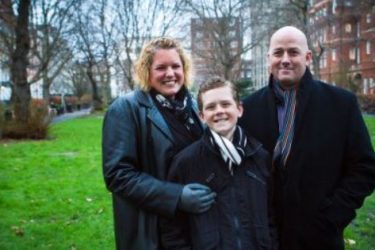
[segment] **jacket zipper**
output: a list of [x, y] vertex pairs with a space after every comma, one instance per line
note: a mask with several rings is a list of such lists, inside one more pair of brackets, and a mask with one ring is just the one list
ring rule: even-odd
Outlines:
[[242, 243], [240, 237], [240, 226], [236, 211], [238, 211], [237, 208], [237, 200], [235, 190], [233, 186], [231, 188], [232, 195], [234, 199], [235, 203], [235, 207], [236, 206], [233, 212], [234, 212], [233, 223], [234, 223], [235, 231], [237, 232], [236, 237], [236, 241], [238, 248], [238, 249], [242, 249]]
[[253, 178], [258, 181], [264, 185], [266, 185], [265, 181], [260, 178], [254, 173], [249, 170], [245, 170], [247, 171], [245, 172], [249, 177]]

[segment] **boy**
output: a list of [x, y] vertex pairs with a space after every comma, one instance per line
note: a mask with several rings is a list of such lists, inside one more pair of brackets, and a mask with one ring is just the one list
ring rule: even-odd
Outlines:
[[178, 213], [175, 219], [162, 223], [162, 241], [165, 249], [245, 249], [249, 250], [256, 249], [274, 249], [274, 243], [272, 239], [269, 224], [267, 200], [270, 159], [268, 153], [263, 149], [261, 144], [251, 137], [247, 137], [237, 123], [238, 118], [242, 115], [243, 109], [240, 103], [238, 92], [232, 83], [221, 78], [212, 78], [200, 86], [198, 94], [198, 104], [202, 121], [206, 123], [207, 127], [202, 138], [179, 153], [172, 162], [168, 178], [169, 180], [181, 183], [200, 183], [208, 186], [217, 194], [216, 201], [210, 210], [205, 213], [197, 215]]

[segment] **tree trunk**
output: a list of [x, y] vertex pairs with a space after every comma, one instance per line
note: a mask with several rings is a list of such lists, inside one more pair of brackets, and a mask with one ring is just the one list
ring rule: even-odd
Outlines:
[[87, 73], [86, 71], [89, 80], [91, 84], [92, 88], [92, 94], [94, 109], [96, 110], [100, 110], [103, 108], [102, 101], [99, 95], [98, 90], [97, 83], [92, 71], [92, 66], [88, 66]]
[[16, 35], [16, 47], [12, 55], [11, 68], [11, 79], [14, 86], [12, 93], [12, 99], [14, 106], [14, 113], [16, 122], [27, 122], [29, 117], [29, 107], [31, 99], [31, 94], [29, 85], [27, 79], [27, 70], [28, 60], [27, 56], [30, 48], [30, 40], [28, 27], [29, 21], [30, 0], [21, 0], [18, 7], [18, 16], [15, 35]]
[[43, 88], [43, 98], [46, 102], [47, 106], [49, 103], [50, 94], [50, 90], [51, 80], [46, 76], [44, 76], [43, 79], [42, 90]]

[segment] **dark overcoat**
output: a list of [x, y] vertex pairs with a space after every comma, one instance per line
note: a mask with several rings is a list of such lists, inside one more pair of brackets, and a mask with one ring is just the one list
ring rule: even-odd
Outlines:
[[[355, 210], [361, 206], [365, 197], [373, 191], [375, 180], [375, 158], [369, 135], [364, 122], [355, 97], [352, 93], [313, 79], [308, 68], [299, 86], [297, 97], [297, 107], [295, 125], [295, 132], [290, 154], [284, 169], [276, 169], [274, 179], [274, 201], [281, 246], [283, 250], [326, 250], [344, 249], [343, 230], [355, 216]], [[263, 144], [269, 152], [273, 152], [278, 136], [278, 128], [277, 109], [273, 92], [268, 85], [244, 100], [244, 115], [240, 121], [240, 125]]]
[[174, 216], [183, 185], [165, 181], [169, 165], [174, 154], [173, 137], [163, 117], [154, 104], [150, 95], [144, 91], [137, 90], [115, 100], [106, 113], [104, 121], [102, 138], [103, 170], [104, 178], [108, 189], [112, 192], [116, 243], [117, 249], [127, 250], [160, 249], [158, 222], [159, 216], [165, 216], [169, 217]]

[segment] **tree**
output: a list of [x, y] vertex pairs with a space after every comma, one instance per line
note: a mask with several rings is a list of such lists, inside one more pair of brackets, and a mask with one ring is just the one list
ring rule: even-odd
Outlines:
[[185, 11], [192, 13], [193, 17], [197, 18], [201, 25], [197, 26], [201, 33], [200, 37], [195, 37], [196, 44], [192, 44], [193, 54], [195, 57], [203, 59], [210, 74], [219, 75], [229, 80], [235, 81], [239, 78], [241, 66], [241, 58], [259, 41], [255, 40], [244, 39], [244, 37], [249, 35], [250, 21], [250, 1], [238, 0], [233, 1], [223, 0], [207, 1], [209, 0], [185, 0], [184, 5]]
[[171, 27], [176, 28], [178, 21], [179, 14], [181, 14], [179, 7], [181, 1], [163, 1], [141, 0], [135, 0], [133, 1], [120, 1], [115, 10], [116, 14], [116, 32], [118, 35], [115, 50], [115, 63], [117, 67], [117, 71], [120, 72], [126, 86], [130, 89], [134, 89], [134, 81], [132, 71], [134, 61], [140, 53], [141, 48], [145, 42], [149, 40], [153, 37], [163, 36], [167, 34]]
[[49, 97], [49, 89], [54, 80], [61, 72], [67, 62], [72, 59], [73, 55], [69, 46], [68, 41], [70, 37], [72, 28], [72, 24], [71, 20], [74, 9], [74, 4], [76, 0], [61, 1], [53, 0], [34, 0], [33, 24], [30, 26], [32, 43], [31, 42], [30, 64], [33, 75], [28, 83], [32, 84], [42, 79], [43, 93], [43, 97], [48, 103]]
[[[322, 40], [323, 36], [323, 30], [315, 29], [313, 25], [310, 24], [309, 16], [310, 4], [310, 0], [290, 0], [283, 8], [284, 18], [284, 22], [288, 24], [293, 23], [297, 27], [301, 29], [305, 34], [307, 38], [308, 46], [312, 53], [312, 66], [314, 73], [315, 77], [320, 77], [320, 61], [322, 56], [325, 51], [326, 47]], [[328, 24], [331, 20], [328, 17], [326, 21]]]
[[[100, 59], [99, 55], [100, 51], [99, 35], [98, 29], [99, 25], [96, 17], [98, 13], [98, 4], [85, 1], [79, 1], [79, 5], [75, 7], [79, 10], [75, 13], [76, 41], [76, 52], [82, 61], [82, 65], [85, 65], [85, 71], [92, 88], [92, 96], [94, 108], [97, 110], [103, 109], [103, 101], [101, 95], [99, 91], [97, 75], [96, 74]], [[89, 11], [84, 11], [84, 9], [91, 10]]]
[[253, 90], [253, 84], [252, 80], [248, 78], [244, 78], [237, 81], [235, 83], [239, 92], [240, 97], [241, 99], [249, 95]]
[[113, 73], [113, 67], [115, 52], [120, 52], [115, 50], [117, 42], [117, 37], [115, 33], [115, 25], [118, 25], [117, 20], [117, 16], [113, 14], [119, 7], [119, 3], [105, 0], [102, 0], [94, 2], [81, 0], [78, 7], [81, 11], [77, 12], [75, 19], [76, 19], [76, 58], [82, 65], [86, 65], [86, 73], [92, 88], [93, 103], [95, 109], [102, 109], [104, 104], [109, 103], [111, 98], [110, 84]]
[[79, 101], [85, 95], [91, 93], [90, 84], [87, 77], [85, 70], [85, 65], [83, 65], [78, 62], [74, 62], [69, 65], [66, 69], [64, 73], [64, 76], [67, 81], [72, 83], [74, 95], [78, 97]]
[[20, 0], [17, 9], [18, 15], [13, 14], [16, 20], [15, 33], [15, 49], [11, 51], [10, 56], [10, 64], [11, 80], [13, 84], [12, 96], [12, 100], [14, 107], [14, 113], [16, 122], [23, 123], [27, 122], [30, 114], [29, 109], [31, 97], [30, 88], [27, 79], [27, 72], [28, 60], [27, 56], [29, 52], [30, 47], [29, 24], [30, 7], [31, 1], [29, 0]]

